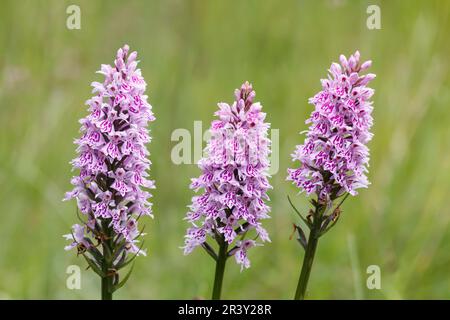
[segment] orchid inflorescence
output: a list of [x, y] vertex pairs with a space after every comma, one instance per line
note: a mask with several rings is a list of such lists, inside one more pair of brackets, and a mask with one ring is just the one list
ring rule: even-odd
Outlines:
[[[300, 225], [293, 225], [298, 233], [298, 240], [306, 252], [304, 267], [308, 267], [308, 260], [313, 258], [318, 238], [331, 229], [339, 218], [341, 211], [340, 207], [349, 195], [356, 196], [358, 188], [368, 188], [369, 182], [366, 175], [369, 161], [369, 150], [367, 146], [373, 135], [370, 131], [373, 123], [373, 119], [371, 114], [373, 109], [371, 100], [374, 90], [366, 86], [369, 82], [375, 78], [374, 74], [360, 74], [371, 66], [371, 61], [360, 63], [360, 53], [357, 51], [347, 59], [344, 55], [340, 55], [340, 64], [334, 63], [330, 66], [328, 79], [321, 79], [322, 90], [308, 101], [316, 107], [306, 122], [309, 126], [304, 143], [298, 146], [292, 156], [294, 161], [300, 161], [300, 168], [288, 169], [288, 179], [308, 195], [314, 195], [316, 199], [311, 199], [312, 208], [306, 218], [301, 215], [289, 199], [289, 201], [304, 223], [310, 230], [309, 241]], [[303, 268], [296, 297], [303, 299], [305, 292], [310, 270]], [[337, 199], [341, 200], [335, 205]]]
[[73, 177], [71, 181], [74, 189], [66, 194], [65, 200], [76, 198], [82, 224], [74, 224], [72, 233], [65, 236], [72, 243], [66, 249], [77, 248], [79, 254], [83, 255], [93, 270], [109, 283], [108, 290], [110, 294], [124, 284], [129, 274], [120, 283], [118, 271], [130, 263], [136, 256], [147, 254], [138, 243], [143, 231], [138, 229], [138, 221], [141, 216], [152, 216], [150, 198], [151, 194], [142, 188], [150, 189], [154, 188], [154, 182], [147, 179], [151, 162], [148, 158], [149, 153], [145, 145], [151, 141], [147, 126], [154, 118], [151, 107], [145, 94], [146, 84], [137, 65], [137, 52], [128, 53], [130, 48], [126, 45], [119, 49], [113, 66], [103, 64], [99, 73], [105, 77], [103, 83], [92, 82], [94, 96], [85, 103], [89, 106], [89, 115], [80, 120], [82, 137], [75, 140], [78, 156], [71, 162], [74, 169], [79, 170], [79, 174]]
[[[202, 172], [201, 176], [192, 180], [191, 188], [196, 191], [203, 190], [202, 195], [192, 197], [192, 204], [186, 218], [192, 225], [187, 232], [184, 249], [185, 254], [191, 253], [196, 246], [202, 246], [219, 264], [224, 259], [233, 256], [242, 269], [250, 266], [247, 250], [258, 245], [257, 238], [263, 242], [270, 241], [268, 234], [262, 225], [261, 220], [269, 218], [268, 213], [270, 209], [265, 202], [269, 200], [266, 192], [271, 186], [268, 181], [268, 175], [270, 144], [268, 133], [269, 124], [264, 122], [266, 114], [261, 111], [262, 107], [260, 103], [254, 101], [255, 93], [251, 84], [247, 82], [235, 91], [235, 100], [232, 105], [225, 103], [218, 103], [219, 109], [215, 114], [218, 118], [211, 123], [211, 138], [205, 150], [207, 156], [201, 159], [198, 165]], [[219, 249], [216, 253], [208, 241], [208, 235], [217, 242]], [[251, 239], [244, 239], [253, 230], [256, 235]]]

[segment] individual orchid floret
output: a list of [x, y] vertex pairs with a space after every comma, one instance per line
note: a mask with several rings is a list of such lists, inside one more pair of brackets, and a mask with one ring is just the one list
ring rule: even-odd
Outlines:
[[[198, 165], [202, 172], [201, 176], [192, 180], [191, 189], [203, 192], [192, 198], [192, 203], [186, 218], [192, 226], [187, 232], [184, 249], [185, 254], [189, 254], [195, 247], [202, 246], [218, 263], [230, 256], [235, 255], [236, 261], [243, 268], [248, 268], [250, 263], [247, 257], [247, 250], [256, 244], [255, 240], [270, 241], [268, 234], [262, 225], [262, 220], [268, 218], [269, 208], [266, 203], [269, 199], [266, 192], [271, 187], [268, 181], [268, 174], [270, 147], [268, 136], [269, 123], [264, 122], [266, 114], [262, 112], [262, 107], [260, 103], [254, 102], [255, 92], [250, 84], [246, 81], [241, 88], [235, 91], [235, 100], [232, 105], [225, 103], [218, 103], [219, 109], [215, 114], [218, 118], [212, 122], [210, 130], [211, 138], [205, 150], [207, 156], [201, 159]], [[219, 244], [219, 254], [207, 243], [208, 236], [212, 238]], [[243, 240], [249, 234], [255, 235], [253, 240]], [[221, 294], [216, 292], [216, 298]]]
[[146, 146], [151, 140], [147, 127], [148, 123], [155, 120], [152, 110], [145, 94], [146, 84], [140, 70], [137, 66], [137, 52], [128, 53], [130, 48], [126, 45], [119, 49], [113, 66], [103, 64], [99, 73], [104, 76], [104, 82], [92, 82], [94, 96], [86, 102], [89, 114], [81, 120], [81, 138], [75, 140], [78, 156], [71, 163], [74, 169], [80, 173], [71, 179], [74, 189], [66, 194], [65, 200], [76, 198], [82, 224], [73, 225], [73, 233], [65, 236], [71, 243], [66, 249], [77, 247], [79, 253], [85, 256], [91, 268], [109, 283], [104, 298], [110, 296], [114, 290], [120, 286], [118, 271], [138, 255], [145, 255], [145, 250], [138, 246], [142, 232], [138, 230], [138, 219], [143, 215], [152, 216], [150, 199], [151, 195], [146, 189], [154, 189], [154, 182], [148, 179], [150, 166], [149, 153]]

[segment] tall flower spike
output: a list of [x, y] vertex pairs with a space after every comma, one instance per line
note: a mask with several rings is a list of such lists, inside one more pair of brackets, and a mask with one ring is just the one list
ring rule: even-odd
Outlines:
[[[259, 244], [254, 240], [270, 241], [268, 234], [262, 225], [261, 220], [267, 218], [270, 208], [264, 203], [269, 199], [266, 192], [270, 187], [267, 170], [269, 166], [270, 142], [268, 138], [268, 131], [270, 124], [264, 122], [266, 114], [261, 111], [262, 107], [260, 103], [254, 102], [255, 92], [247, 81], [240, 89], [235, 90], [235, 100], [231, 106], [225, 103], [218, 103], [219, 109], [215, 114], [218, 118], [212, 122], [210, 130], [211, 138], [205, 150], [207, 156], [199, 161], [199, 167], [202, 171], [201, 177], [192, 179], [191, 189], [196, 191], [203, 189], [203, 194], [192, 197], [192, 204], [186, 218], [193, 225], [188, 230], [185, 239], [184, 253], [189, 254], [196, 246], [202, 246], [217, 262], [219, 267], [222, 260], [234, 255], [236, 262], [241, 265], [241, 269], [250, 267], [250, 263], [247, 253], [248, 249]], [[209, 235], [218, 243], [219, 249], [218, 253], [206, 242]], [[220, 298], [220, 288], [215, 287], [216, 295], [212, 298]], [[254, 239], [244, 239], [253, 229]]]
[[369, 160], [369, 151], [366, 145], [372, 138], [371, 127], [374, 121], [371, 115], [373, 108], [370, 99], [374, 93], [373, 89], [366, 87], [366, 84], [375, 78], [375, 74], [360, 75], [360, 72], [370, 67], [372, 61], [359, 62], [360, 55], [358, 51], [347, 60], [345, 56], [340, 56], [341, 65], [333, 63], [329, 70], [330, 74], [328, 79], [321, 79], [323, 89], [313, 97], [309, 99], [309, 103], [314, 105], [315, 109], [306, 123], [310, 124], [304, 143], [298, 146], [292, 156], [294, 161], [298, 160], [301, 164], [298, 169], [288, 169], [288, 180], [292, 180], [305, 194], [319, 193], [320, 199], [329, 201], [347, 192], [354, 196], [359, 188], [366, 188], [369, 184], [366, 174]]
[[[147, 179], [150, 166], [149, 153], [145, 145], [151, 141], [147, 127], [148, 123], [155, 120], [152, 110], [145, 94], [146, 84], [137, 65], [137, 52], [128, 53], [130, 48], [126, 45], [119, 49], [113, 66], [103, 64], [99, 73], [105, 77], [103, 83], [92, 82], [94, 96], [86, 102], [90, 115], [80, 120], [82, 137], [75, 140], [78, 156], [71, 163], [74, 169], [79, 171], [79, 175], [73, 177], [71, 181], [74, 189], [66, 194], [65, 200], [76, 198], [82, 224], [73, 225], [73, 233], [64, 236], [72, 242], [66, 249], [78, 248], [78, 253], [85, 257], [92, 269], [102, 277], [102, 297], [106, 299], [111, 298], [112, 292], [125, 283], [119, 281], [118, 271], [127, 265], [138, 255], [145, 255], [145, 251], [137, 245], [142, 232], [138, 228], [138, 219], [143, 215], [152, 216], [150, 198], [151, 194], [143, 189], [154, 189], [154, 182]], [[127, 274], [123, 281], [129, 279]]]
[[[315, 109], [306, 123], [310, 125], [304, 143], [298, 146], [292, 156], [294, 161], [300, 161], [300, 167], [295, 169], [288, 169], [288, 180], [292, 180], [299, 189], [309, 195], [315, 195], [316, 199], [310, 200], [315, 209], [310, 210], [309, 218], [304, 218], [291, 203], [294, 208], [310, 231], [308, 241], [300, 225], [296, 225], [295, 229], [298, 233], [298, 239], [305, 250], [305, 256], [295, 298], [300, 300], [304, 298], [317, 244], [319, 238], [335, 225], [340, 215], [340, 207], [349, 195], [356, 196], [358, 188], [367, 188], [369, 182], [366, 175], [369, 161], [369, 150], [366, 145], [372, 138], [371, 128], [373, 123], [371, 98], [374, 93], [373, 89], [366, 87], [369, 82], [375, 78], [374, 74], [361, 75], [361, 72], [371, 67], [371, 60], [360, 64], [360, 55], [357, 50], [348, 60], [345, 56], [340, 55], [340, 64], [332, 63], [328, 78], [321, 80], [322, 90], [313, 97], [309, 99], [309, 103], [314, 105]], [[333, 205], [334, 201], [342, 197], [337, 206]]]

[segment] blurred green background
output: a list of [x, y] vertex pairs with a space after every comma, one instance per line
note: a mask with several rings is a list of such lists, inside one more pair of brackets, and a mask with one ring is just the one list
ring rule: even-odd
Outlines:
[[[250, 252], [252, 267], [242, 273], [234, 262], [228, 263], [223, 298], [289, 299], [293, 296], [299, 274], [302, 251], [297, 242], [289, 239], [295, 217], [285, 197], [289, 193], [304, 212], [308, 206], [306, 198], [285, 180], [287, 167], [291, 165], [290, 154], [303, 139], [298, 133], [306, 128], [304, 121], [312, 109], [306, 100], [320, 89], [319, 79], [326, 76], [326, 69], [342, 53], [347, 55], [359, 48], [363, 59], [373, 59], [372, 72], [378, 76], [375, 82], [374, 139], [371, 143], [370, 187], [345, 203], [343, 216], [335, 229], [320, 241], [309, 287], [309, 298], [352, 299], [450, 299], [450, 218], [448, 202], [450, 194], [450, 41], [450, 2], [444, 1], [175, 1], [1, 1], [0, 27], [0, 298], [82, 299], [99, 297], [99, 280], [93, 272], [84, 270], [87, 262], [62, 248], [67, 244], [62, 237], [76, 221], [75, 202], [61, 202], [65, 191], [70, 189], [71, 168], [69, 162], [75, 155], [74, 138], [78, 136], [78, 119], [86, 114], [84, 103], [90, 96], [90, 82], [102, 79], [95, 72], [102, 63], [112, 63], [117, 48], [126, 43], [139, 52], [143, 74], [149, 85], [148, 92], [157, 120], [152, 125], [153, 142], [150, 147], [153, 164], [151, 175], [158, 185], [154, 195], [154, 220], [146, 219], [148, 257], [138, 258], [131, 280], [115, 296], [124, 299], [185, 299], [210, 296], [214, 269], [213, 261], [200, 249], [185, 257], [180, 249], [187, 224], [182, 220], [193, 193], [188, 188], [190, 178], [200, 173], [195, 165], [174, 165], [170, 159], [172, 131], [177, 128], [193, 129], [193, 122], [200, 119], [207, 128], [219, 101], [232, 101], [234, 89], [245, 80], [251, 81], [273, 127], [280, 129], [280, 170], [271, 180], [274, 188], [271, 192], [272, 219], [265, 221], [273, 242]], [[82, 265], [82, 290], [66, 289], [66, 267], [72, 264]], [[81, 7], [81, 30], [66, 29], [66, 7], [75, 3]], [[368, 4], [378, 4], [381, 9], [382, 30], [367, 30]], [[370, 264], [381, 267], [381, 290], [368, 290], [366, 269]]]

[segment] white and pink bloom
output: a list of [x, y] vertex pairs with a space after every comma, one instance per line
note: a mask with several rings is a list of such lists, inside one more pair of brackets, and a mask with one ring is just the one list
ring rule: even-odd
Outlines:
[[104, 82], [92, 82], [94, 96], [86, 102], [90, 114], [80, 120], [82, 137], [75, 140], [78, 156], [71, 163], [79, 173], [70, 180], [75, 189], [66, 194], [65, 200], [75, 198], [80, 212], [85, 218], [85, 225], [73, 225], [74, 233], [64, 236], [74, 242], [65, 249], [83, 246], [82, 250], [106, 236], [114, 238], [115, 243], [122, 244], [125, 253], [145, 254], [145, 251], [137, 246], [139, 234], [137, 220], [141, 215], [153, 216], [149, 199], [152, 195], [144, 189], [154, 189], [154, 182], [148, 179], [150, 166], [149, 153], [146, 146], [151, 140], [147, 127], [148, 123], [155, 120], [152, 110], [145, 94], [146, 84], [140, 70], [137, 66], [137, 52], [128, 53], [130, 48], [126, 45], [119, 49], [113, 66], [103, 64], [99, 73], [104, 76]]
[[341, 64], [334, 63], [330, 66], [328, 79], [321, 79], [322, 90], [308, 101], [316, 107], [306, 123], [310, 125], [304, 143], [298, 146], [292, 156], [294, 161], [300, 161], [300, 167], [295, 169], [288, 169], [288, 179], [294, 182], [300, 189], [308, 194], [317, 193], [321, 200], [328, 201], [345, 193], [356, 195], [359, 188], [366, 188], [369, 183], [366, 175], [369, 162], [369, 150], [366, 145], [372, 138], [371, 128], [373, 123], [372, 112], [373, 108], [370, 100], [375, 91], [365, 85], [375, 78], [374, 74], [360, 74], [371, 66], [371, 60], [360, 64], [360, 54], [357, 50], [349, 59], [342, 55], [340, 57]]
[[[371, 66], [371, 61], [360, 63], [360, 54], [357, 50], [348, 60], [344, 55], [340, 55], [340, 64], [332, 62], [328, 78], [321, 80], [322, 90], [313, 97], [309, 99], [309, 103], [314, 105], [314, 110], [306, 123], [310, 125], [307, 131], [304, 143], [298, 146], [292, 156], [294, 161], [300, 161], [300, 167], [293, 169], [288, 169], [288, 178], [304, 193], [315, 196], [310, 202], [314, 208], [310, 210], [308, 216], [304, 217], [295, 207], [289, 199], [290, 203], [301, 219], [303, 223], [310, 230], [308, 240], [301, 225], [295, 225], [299, 241], [305, 251], [302, 269], [294, 299], [304, 299], [319, 238], [329, 231], [337, 222], [341, 213], [340, 207], [349, 195], [356, 196], [358, 188], [367, 188], [369, 184], [366, 174], [369, 163], [369, 151], [367, 144], [372, 138], [371, 128], [373, 123], [372, 112], [373, 108], [371, 98], [375, 91], [366, 85], [375, 78], [374, 74], [361, 74]], [[335, 206], [336, 199], [343, 197]]]
[[218, 103], [219, 109], [215, 114], [218, 118], [212, 122], [210, 130], [211, 138], [205, 150], [207, 156], [201, 159], [198, 165], [202, 172], [201, 176], [192, 180], [191, 189], [197, 191], [202, 190], [202, 195], [192, 197], [192, 203], [186, 218], [192, 225], [188, 230], [185, 239], [184, 253], [189, 254], [196, 246], [204, 246], [209, 235], [214, 238], [221, 237], [229, 246], [234, 243], [235, 247], [230, 250], [228, 254], [235, 254], [236, 262], [247, 269], [250, 265], [246, 251], [257, 243], [253, 240], [240, 240], [246, 234], [253, 231], [256, 238], [262, 241], [270, 241], [268, 234], [262, 225], [262, 220], [268, 218], [269, 208], [265, 202], [269, 200], [266, 192], [271, 186], [268, 181], [268, 174], [270, 147], [268, 136], [269, 123], [264, 122], [266, 114], [262, 112], [262, 107], [260, 103], [254, 102], [255, 92], [247, 81], [240, 89], [235, 90], [235, 100], [232, 105], [225, 103]]

